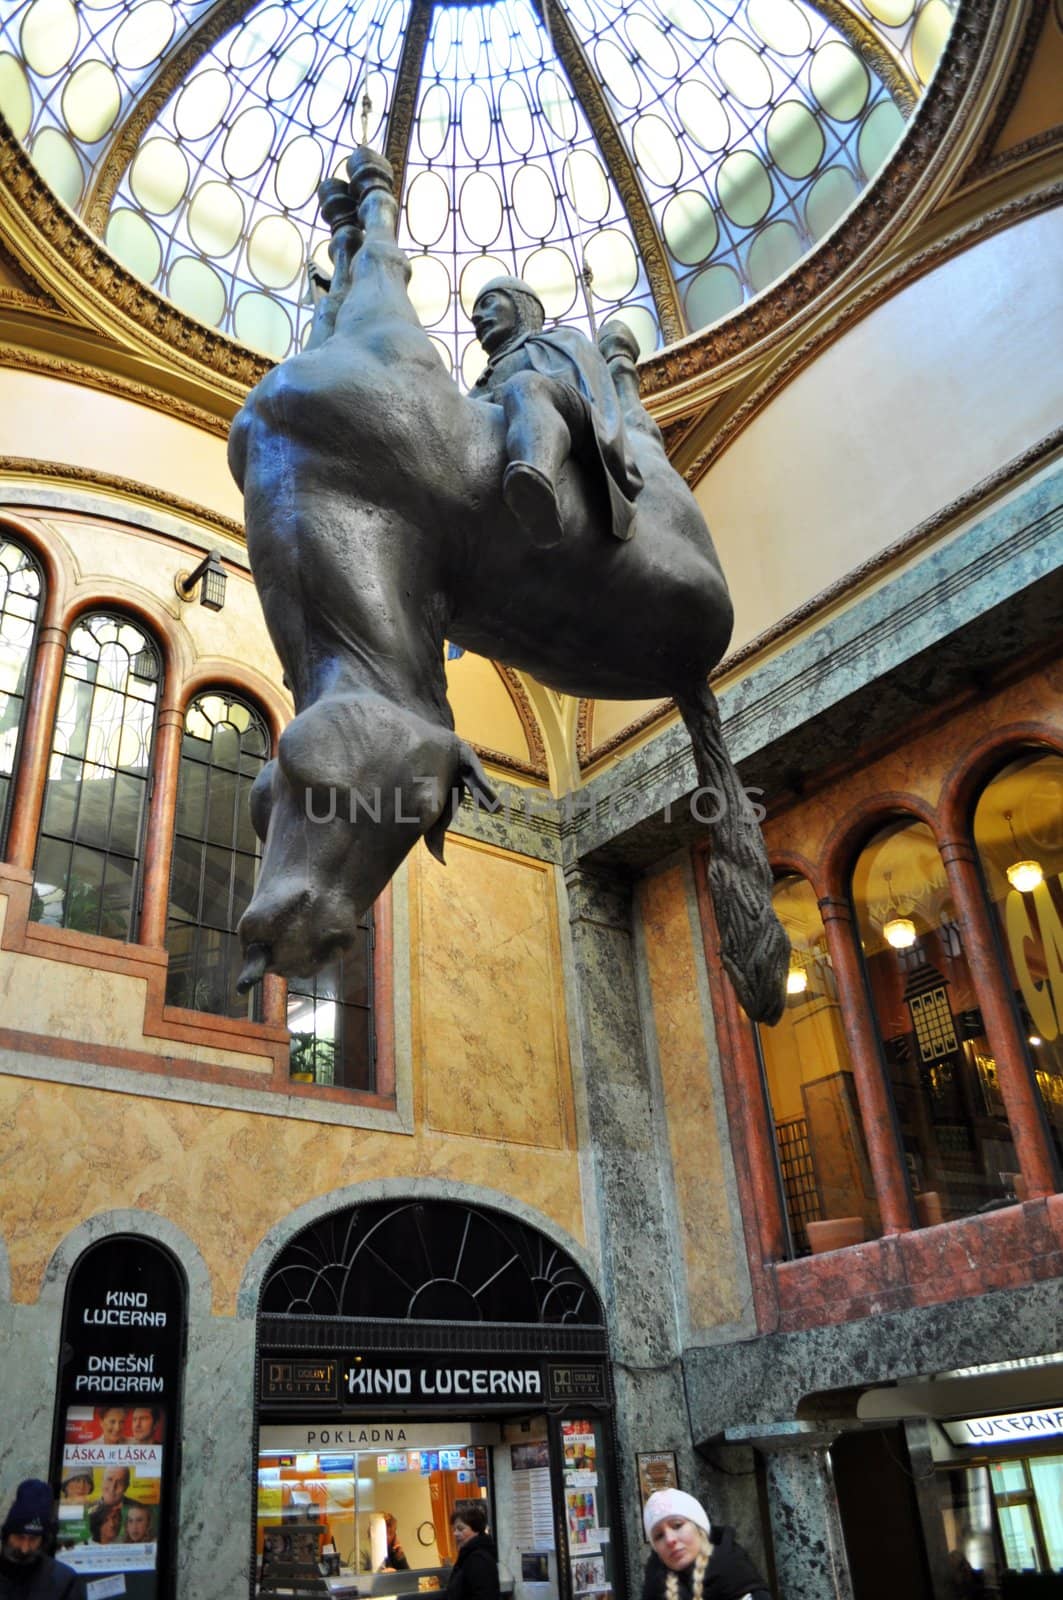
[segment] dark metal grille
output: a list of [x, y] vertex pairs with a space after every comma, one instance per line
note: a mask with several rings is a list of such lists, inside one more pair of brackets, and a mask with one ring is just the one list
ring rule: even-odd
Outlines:
[[780, 1168], [792, 1241], [796, 1252], [806, 1252], [809, 1247], [805, 1224], [821, 1217], [821, 1211], [816, 1185], [807, 1121], [803, 1116], [776, 1123], [776, 1135]]

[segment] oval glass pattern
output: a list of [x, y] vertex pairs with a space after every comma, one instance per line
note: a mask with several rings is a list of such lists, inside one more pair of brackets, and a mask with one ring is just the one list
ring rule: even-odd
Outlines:
[[221, 322], [226, 308], [226, 288], [218, 274], [204, 262], [192, 256], [181, 256], [174, 261], [169, 270], [167, 289], [168, 297], [185, 311], [211, 326], [218, 326]]
[[564, 166], [564, 183], [569, 200], [582, 220], [592, 222], [601, 222], [608, 213], [610, 202], [608, 181], [598, 157], [588, 150], [576, 150], [566, 158]]
[[737, 151], [727, 156], [721, 164], [717, 176], [717, 190], [721, 206], [732, 222], [741, 227], [751, 227], [761, 221], [770, 208], [774, 192], [770, 177], [759, 158], [750, 151]]
[[745, 41], [738, 39], [725, 39], [716, 47], [713, 57], [715, 69], [728, 92], [747, 108], [759, 109], [770, 101], [772, 90], [771, 75], [761, 58]]
[[436, 73], [443, 74], [448, 70], [450, 57], [455, 40], [455, 13], [444, 7], [436, 7], [433, 11], [433, 15], [430, 54], [432, 66]]
[[57, 128], [45, 127], [35, 137], [32, 149], [32, 159], [39, 172], [57, 195], [73, 209], [79, 203], [84, 185], [84, 173], [78, 154], [70, 142]]
[[279, 360], [286, 356], [292, 345], [292, 326], [287, 313], [277, 300], [263, 293], [250, 291], [239, 296], [234, 311], [234, 330], [239, 340], [266, 355]]
[[265, 11], [255, 11], [245, 21], [231, 43], [229, 53], [229, 62], [234, 68], [239, 69], [256, 64], [275, 48], [285, 29], [285, 13], [280, 5], [268, 7]]
[[263, 106], [252, 106], [238, 114], [227, 133], [222, 150], [222, 162], [230, 176], [236, 179], [246, 179], [259, 170], [267, 158], [276, 132], [273, 115]]
[[785, 56], [801, 55], [810, 48], [812, 35], [807, 18], [793, 0], [748, 0], [746, 9], [748, 21], [758, 36], [768, 47]]
[[145, 0], [131, 11], [116, 33], [113, 46], [115, 58], [119, 65], [127, 70], [138, 70], [157, 60], [164, 52], [173, 36], [177, 21], [172, 6], [165, 0]]
[[436, 83], [429, 87], [423, 98], [417, 119], [417, 140], [423, 157], [430, 161], [439, 156], [445, 146], [450, 129], [451, 115], [451, 100], [444, 84]]
[[313, 34], [304, 30], [291, 39], [285, 46], [270, 72], [267, 84], [267, 98], [274, 103], [282, 103], [291, 97], [303, 84], [312, 71], [317, 53], [317, 46]]
[[466, 265], [461, 273], [460, 286], [460, 302], [466, 316], [470, 317], [477, 297], [482, 287], [493, 278], [507, 274], [509, 270], [504, 262], [495, 256], [485, 255], [475, 258]]
[[558, 73], [549, 67], [538, 74], [537, 91], [541, 109], [552, 131], [560, 139], [568, 143], [574, 138], [577, 127], [576, 115], [568, 88]]
[[424, 171], [415, 178], [409, 188], [406, 201], [407, 224], [415, 241], [425, 247], [435, 244], [442, 235], [450, 215], [451, 206], [449, 190], [441, 176], [433, 171]]
[[307, 108], [307, 117], [312, 127], [323, 127], [330, 123], [337, 114], [350, 92], [352, 70], [350, 62], [342, 56], [334, 56], [326, 61], [314, 84]]
[[917, 75], [923, 84], [928, 83], [934, 72], [950, 33], [953, 21], [952, 13], [943, 0], [927, 0], [917, 19], [912, 36], [912, 56]]
[[475, 338], [466, 343], [463, 349], [461, 359], [461, 370], [462, 382], [467, 390], [474, 388], [477, 380], [487, 364], [487, 354]]
[[488, 247], [497, 238], [502, 226], [503, 214], [502, 196], [492, 175], [487, 170], [471, 173], [462, 186], [459, 197], [459, 213], [463, 229], [471, 243]]
[[660, 0], [660, 8], [665, 17], [691, 40], [696, 42], [710, 38], [714, 30], [712, 20], [704, 7], [696, 0]]
[[451, 302], [451, 287], [450, 278], [446, 268], [438, 258], [426, 255], [417, 255], [412, 258], [410, 283], [408, 289], [408, 295], [421, 322], [426, 327], [434, 325], [444, 316]]
[[683, 157], [679, 144], [667, 123], [659, 116], [647, 114], [640, 117], [635, 124], [632, 139], [634, 153], [639, 167], [651, 182], [662, 188], [670, 188], [678, 182], [682, 173]]
[[637, 57], [657, 75], [670, 83], [678, 76], [680, 71], [678, 57], [665, 32], [643, 15], [634, 15], [627, 18], [626, 29], [628, 40]]
[[494, 5], [489, 8], [487, 15], [490, 51], [490, 63], [495, 75], [506, 74], [510, 69], [512, 58], [512, 49], [510, 29], [506, 9], [498, 5]]
[[820, 46], [813, 57], [808, 78], [814, 95], [827, 114], [836, 120], [846, 122], [854, 120], [864, 108], [870, 91], [870, 80], [866, 67], [853, 50], [846, 44], [833, 39]]
[[502, 132], [506, 140], [515, 153], [524, 156], [531, 150], [534, 138], [534, 125], [527, 98], [520, 84], [514, 79], [506, 79], [500, 87], [498, 101]]
[[897, 145], [904, 133], [906, 125], [902, 114], [892, 101], [884, 100], [873, 108], [861, 127], [857, 147], [859, 164], [868, 181], [878, 172]]
[[529, 162], [517, 171], [512, 184], [512, 204], [518, 223], [529, 238], [545, 240], [552, 231], [556, 220], [557, 205], [551, 179], [542, 166]]
[[152, 214], [162, 216], [171, 213], [184, 197], [189, 182], [189, 167], [184, 153], [176, 143], [166, 138], [157, 137], [149, 140], [140, 148], [130, 170], [129, 179], [133, 194], [142, 208]]
[[743, 297], [741, 282], [736, 272], [729, 266], [721, 264], [704, 269], [692, 281], [686, 291], [685, 302], [689, 324], [692, 330], [707, 326], [732, 312], [742, 303]]
[[148, 282], [152, 282], [158, 274], [162, 257], [160, 241], [155, 231], [143, 216], [127, 207], [112, 211], [103, 237], [108, 249], [135, 275]]
[[71, 0], [35, 0], [23, 18], [19, 40], [24, 59], [32, 71], [43, 78], [52, 77], [68, 64], [77, 47], [80, 30], [78, 18]]
[[613, 41], [606, 39], [598, 42], [595, 48], [594, 57], [598, 73], [612, 97], [621, 105], [627, 108], [637, 108], [641, 99], [641, 88], [637, 77], [625, 55]]
[[768, 225], [753, 238], [747, 260], [747, 271], [754, 291], [759, 293], [786, 273], [801, 257], [804, 247], [797, 229], [789, 220], [781, 219]]
[[308, 203], [314, 194], [323, 171], [324, 153], [318, 141], [310, 135], [301, 135], [293, 140], [283, 151], [275, 169], [274, 186], [278, 201], [287, 210], [298, 210]]
[[724, 148], [730, 137], [730, 122], [726, 109], [713, 91], [701, 81], [691, 80], [681, 85], [676, 92], [676, 111], [684, 131], [697, 146], [708, 153], [714, 153]]
[[571, 257], [565, 252], [555, 247], [546, 247], [535, 252], [527, 258], [520, 275], [538, 295], [548, 317], [562, 317], [570, 310], [576, 299], [577, 287], [576, 273]]
[[255, 278], [264, 288], [281, 289], [293, 283], [303, 266], [304, 248], [302, 234], [288, 218], [275, 215], [265, 217], [256, 223], [248, 242], [248, 265]]
[[217, 258], [225, 257], [232, 251], [243, 233], [245, 217], [243, 205], [239, 196], [228, 184], [216, 180], [205, 183], [193, 195], [187, 215], [187, 225], [193, 241], [204, 254]]
[[595, 235], [584, 247], [584, 259], [592, 275], [591, 289], [595, 299], [614, 302], [622, 299], [634, 289], [638, 276], [638, 262], [632, 244], [626, 235], [615, 229], [606, 229]]
[[213, 132], [220, 124], [229, 106], [231, 91], [228, 76], [218, 68], [198, 72], [182, 90], [175, 105], [174, 122], [177, 134], [190, 141], [195, 141]]
[[825, 148], [825, 137], [819, 120], [802, 102], [787, 100], [778, 105], [769, 117], [766, 129], [766, 139], [769, 152], [775, 165], [788, 177], [799, 179], [809, 176], [822, 159]]
[[814, 238], [819, 239], [829, 232], [852, 203], [859, 191], [855, 178], [847, 169], [835, 166], [830, 168], [819, 177], [810, 190], [805, 205], [806, 221], [810, 232]]
[[911, 17], [915, 8], [915, 0], [864, 0], [866, 8], [872, 17], [889, 27], [903, 26]]
[[462, 95], [460, 114], [460, 126], [462, 138], [467, 153], [472, 160], [479, 161], [487, 154], [491, 140], [491, 109], [485, 94], [478, 84], [470, 84]]
[[711, 205], [703, 193], [686, 189], [672, 198], [665, 208], [662, 219], [662, 228], [667, 246], [675, 260], [685, 265], [695, 265], [705, 260], [716, 247], [719, 235], [715, 214]]
[[0, 108], [17, 140], [24, 140], [31, 126], [33, 103], [29, 84], [20, 62], [11, 53], [3, 52], [0, 56]]
[[659, 342], [659, 327], [653, 315], [643, 306], [635, 305], [620, 308], [619, 312], [607, 319], [603, 325], [603, 331], [615, 321], [624, 323], [638, 342], [640, 356], [645, 357], [655, 350]]
[[70, 133], [83, 144], [93, 144], [108, 133], [117, 119], [121, 103], [121, 90], [113, 71], [103, 61], [87, 60], [77, 67], [66, 82], [61, 101], [63, 115]]

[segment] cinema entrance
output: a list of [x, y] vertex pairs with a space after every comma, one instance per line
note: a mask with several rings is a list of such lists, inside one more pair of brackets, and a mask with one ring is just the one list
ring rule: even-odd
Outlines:
[[606, 1600], [628, 1592], [617, 1506], [612, 1400], [606, 1332], [600, 1301], [582, 1269], [543, 1234], [500, 1211], [448, 1201], [388, 1201], [331, 1214], [297, 1235], [270, 1267], [260, 1301], [256, 1368], [257, 1486], [252, 1595], [313, 1594], [376, 1600], [444, 1589], [458, 1552], [453, 1524], [485, 1520], [498, 1552], [501, 1589], [507, 1600]]

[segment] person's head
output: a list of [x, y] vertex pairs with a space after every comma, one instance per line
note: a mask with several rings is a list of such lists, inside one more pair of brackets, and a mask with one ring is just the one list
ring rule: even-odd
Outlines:
[[389, 1544], [393, 1544], [397, 1536], [397, 1526], [396, 1519], [393, 1513], [389, 1512], [382, 1512], [385, 1526], [386, 1537]]
[[130, 1413], [130, 1439], [138, 1444], [152, 1442], [161, 1415], [160, 1408], [148, 1406], [135, 1406]]
[[690, 1567], [700, 1554], [708, 1554], [711, 1524], [705, 1509], [694, 1497], [678, 1489], [656, 1491], [647, 1501], [644, 1510], [644, 1525], [646, 1536], [655, 1552], [666, 1567], [677, 1572]]
[[121, 1443], [124, 1437], [125, 1419], [126, 1414], [124, 1408], [112, 1407], [99, 1407], [96, 1411], [96, 1417], [101, 1433], [102, 1440], [106, 1443]]
[[128, 1467], [111, 1465], [104, 1469], [101, 1491], [100, 1502], [105, 1507], [120, 1506], [128, 1490], [130, 1482], [130, 1471]]
[[0, 1547], [5, 1558], [14, 1564], [29, 1565], [37, 1561], [54, 1530], [52, 1490], [43, 1480], [27, 1479], [18, 1486], [15, 1498], [0, 1529]]
[[88, 1520], [90, 1541], [99, 1544], [109, 1544], [118, 1541], [121, 1528], [121, 1505], [108, 1505], [101, 1502], [90, 1512]]
[[537, 332], [544, 326], [545, 310], [538, 297], [522, 280], [508, 276], [501, 276], [491, 280], [480, 289], [473, 307], [472, 319], [477, 338], [489, 355], [493, 354], [517, 334], [528, 331]]
[[134, 1503], [128, 1506], [126, 1512], [124, 1538], [127, 1543], [141, 1543], [149, 1541], [152, 1536], [152, 1513], [148, 1506]]
[[92, 1472], [88, 1470], [70, 1472], [62, 1483], [61, 1494], [62, 1498], [70, 1500], [84, 1500], [91, 1497], [94, 1488]]
[[450, 1521], [455, 1542], [459, 1550], [472, 1539], [485, 1532], [487, 1525], [487, 1515], [485, 1506], [474, 1503], [452, 1514]]

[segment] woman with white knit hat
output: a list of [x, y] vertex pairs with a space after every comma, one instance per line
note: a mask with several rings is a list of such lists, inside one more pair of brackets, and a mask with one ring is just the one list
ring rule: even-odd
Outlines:
[[645, 1574], [642, 1600], [771, 1600], [770, 1591], [746, 1552], [735, 1540], [733, 1530], [722, 1526], [713, 1527], [703, 1506], [694, 1497], [678, 1489], [664, 1489], [651, 1495], [644, 1508], [644, 1530], [652, 1548]]

